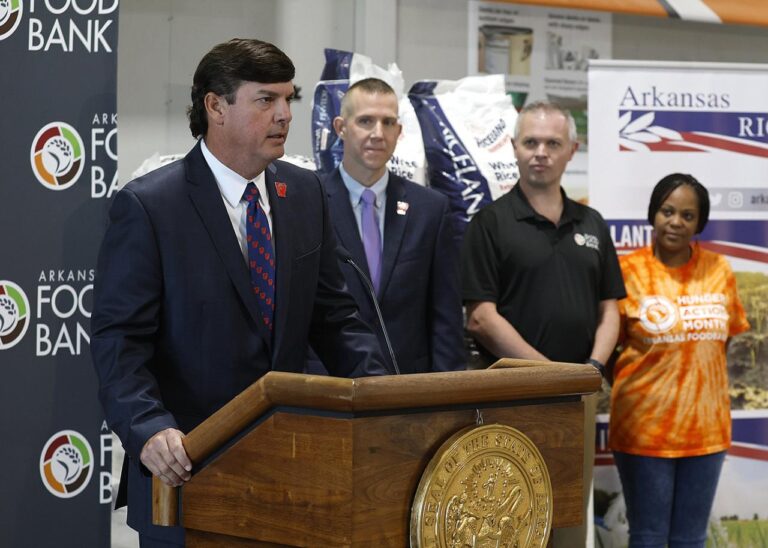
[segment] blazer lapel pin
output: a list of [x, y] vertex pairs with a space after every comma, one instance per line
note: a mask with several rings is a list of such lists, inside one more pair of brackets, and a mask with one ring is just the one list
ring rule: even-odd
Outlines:
[[397, 201], [396, 208], [396, 213], [399, 215], [405, 215], [409, 207], [409, 203], [407, 202], [401, 201]]
[[277, 196], [281, 198], [285, 198], [286, 196], [287, 188], [287, 184], [283, 182], [277, 182], [276, 180], [275, 185]]

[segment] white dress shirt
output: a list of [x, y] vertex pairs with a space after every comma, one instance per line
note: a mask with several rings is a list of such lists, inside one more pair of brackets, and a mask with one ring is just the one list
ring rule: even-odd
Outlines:
[[246, 226], [247, 202], [242, 197], [249, 182], [254, 182], [259, 192], [259, 203], [266, 215], [269, 224], [274, 252], [275, 248], [275, 238], [269, 201], [264, 172], [260, 173], [256, 178], [251, 181], [244, 178], [218, 160], [206, 146], [204, 139], [201, 139], [201, 151], [214, 176], [222, 197], [224, 204], [246, 264], [248, 264], [248, 256]]

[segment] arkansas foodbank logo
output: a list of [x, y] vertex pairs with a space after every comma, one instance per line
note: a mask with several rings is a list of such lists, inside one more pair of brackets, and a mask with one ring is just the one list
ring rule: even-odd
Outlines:
[[677, 308], [674, 303], [664, 296], [657, 295], [649, 296], [643, 298], [640, 304], [639, 318], [643, 327], [651, 334], [659, 334], [667, 332], [674, 327], [678, 320]]
[[23, 337], [26, 332], [29, 325], [29, 302], [25, 294], [19, 286], [10, 281], [0, 280], [0, 350], [6, 349], [11, 347], [18, 343]]
[[73, 185], [78, 179], [83, 170], [83, 154], [84, 146], [81, 138], [73, 127], [63, 122], [52, 122], [41, 129], [37, 134], [33, 142], [31, 150], [31, 158], [32, 168], [37, 180], [47, 188], [53, 190], [63, 190]]
[[60, 498], [70, 498], [79, 494], [87, 486], [93, 471], [93, 452], [86, 438], [76, 431], [64, 430], [53, 435], [46, 443], [40, 457], [40, 471], [42, 482], [51, 494]]
[[22, 0], [0, 0], [0, 41], [12, 35], [18, 26], [22, 18], [23, 6]]

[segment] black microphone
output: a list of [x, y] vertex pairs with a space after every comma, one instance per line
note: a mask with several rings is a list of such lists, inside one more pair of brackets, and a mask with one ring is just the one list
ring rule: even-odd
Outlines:
[[364, 272], [347, 253], [342, 253], [344, 262], [353, 267], [357, 272], [367, 288], [375, 309], [380, 326], [395, 370], [395, 374], [399, 375], [401, 374], [395, 356], [382, 315], [372, 282]]

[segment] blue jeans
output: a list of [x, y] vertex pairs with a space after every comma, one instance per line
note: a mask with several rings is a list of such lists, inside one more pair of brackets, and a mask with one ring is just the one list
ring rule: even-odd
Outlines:
[[721, 452], [697, 457], [669, 458], [647, 457], [618, 452], [614, 452], [614, 459], [619, 472], [625, 498], [630, 537], [629, 548], [652, 548], [705, 547], [708, 522], [725, 453]]

